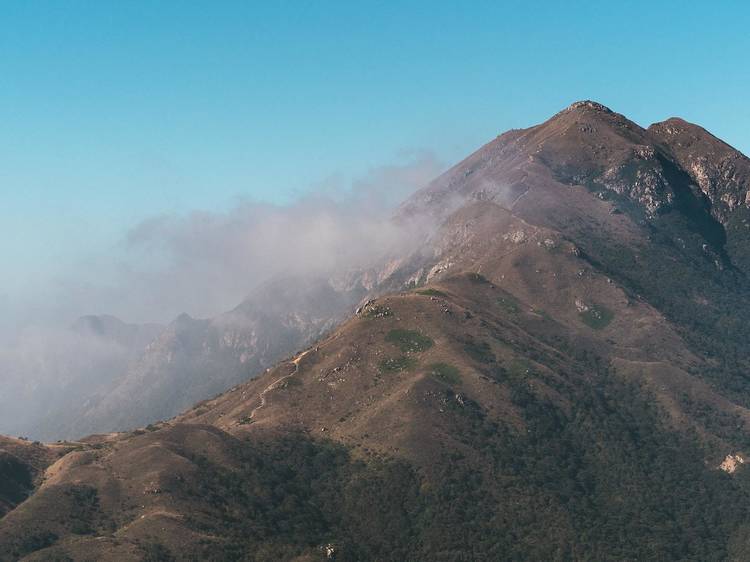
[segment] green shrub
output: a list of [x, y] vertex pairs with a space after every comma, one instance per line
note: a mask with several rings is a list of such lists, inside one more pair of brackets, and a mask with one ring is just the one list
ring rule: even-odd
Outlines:
[[495, 361], [495, 357], [488, 343], [484, 341], [480, 341], [478, 342], [472, 338], [464, 343], [464, 350], [467, 355], [476, 361], [482, 363], [491, 363]]
[[518, 301], [514, 297], [510, 295], [506, 295], [497, 299], [497, 303], [505, 312], [513, 314], [518, 313], [520, 309]]
[[588, 326], [596, 330], [600, 330], [606, 327], [611, 322], [614, 317], [614, 313], [605, 307], [600, 305], [596, 305], [590, 307], [586, 310], [579, 313], [581, 320]]
[[297, 377], [290, 377], [283, 382], [281, 386], [282, 389], [297, 387], [302, 386], [302, 381]]
[[417, 291], [418, 294], [428, 296], [442, 297], [446, 297], [447, 295], [443, 292], [439, 290], [432, 288], [425, 288], [427, 289], [422, 289]]
[[540, 316], [542, 319], [547, 320], [552, 320], [552, 318], [549, 313], [544, 310], [540, 308], [532, 308], [531, 312]]
[[175, 559], [167, 547], [159, 543], [153, 542], [147, 544], [143, 547], [144, 555], [143, 562], [171, 562]]
[[383, 359], [379, 364], [379, 369], [381, 373], [394, 373], [412, 370], [416, 365], [416, 359], [406, 356], [400, 356], [398, 357]]
[[532, 372], [531, 366], [529, 362], [525, 359], [516, 358], [511, 361], [508, 367], [508, 371], [511, 376], [518, 378], [523, 378], [529, 376]]
[[416, 331], [399, 329], [393, 329], [386, 336], [386, 341], [397, 345], [401, 351], [405, 353], [416, 352], [422, 352], [432, 347], [433, 343], [432, 339]]
[[461, 382], [459, 369], [450, 364], [440, 362], [438, 363], [434, 363], [428, 366], [428, 368], [430, 375], [440, 380], [452, 385], [459, 384]]
[[490, 284], [489, 280], [481, 274], [473, 272], [467, 274], [468, 280], [474, 283], [481, 284]]

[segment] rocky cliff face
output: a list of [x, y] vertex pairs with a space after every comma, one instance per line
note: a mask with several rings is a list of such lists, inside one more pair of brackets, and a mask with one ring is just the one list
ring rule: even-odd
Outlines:
[[712, 214], [723, 223], [727, 222], [731, 213], [744, 206], [746, 209], [750, 203], [748, 192], [750, 188], [750, 160], [746, 156], [700, 127], [678, 118], [673, 118], [650, 126], [648, 131], [656, 140], [664, 145], [673, 159], [691, 178], [710, 201]]

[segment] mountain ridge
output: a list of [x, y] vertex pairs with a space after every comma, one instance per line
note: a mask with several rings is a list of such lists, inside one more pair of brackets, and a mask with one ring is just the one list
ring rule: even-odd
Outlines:
[[[46, 470], [28, 499], [0, 519], [0, 550], [27, 561], [53, 558], [131, 560], [165, 559], [272, 560], [741, 560], [750, 545], [750, 475], [742, 461], [750, 452], [750, 386], [744, 324], [750, 305], [740, 216], [748, 209], [741, 199], [750, 187], [740, 172], [725, 174], [727, 157], [739, 171], [747, 159], [705, 137], [686, 143], [679, 132], [663, 140], [599, 103], [576, 102], [541, 125], [501, 135], [437, 178], [400, 207], [396, 220], [427, 214], [437, 222], [419, 249], [390, 261], [378, 294], [356, 293], [365, 300], [356, 313], [252, 380], [243, 381], [172, 418], [135, 431], [97, 436], [81, 441]], [[716, 188], [703, 190], [691, 163], [704, 162]], [[740, 203], [721, 206], [723, 189], [733, 193]]]

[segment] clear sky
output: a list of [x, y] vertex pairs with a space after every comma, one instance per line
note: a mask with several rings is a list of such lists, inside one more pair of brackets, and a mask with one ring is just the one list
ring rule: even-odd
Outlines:
[[450, 165], [505, 129], [532, 125], [578, 99], [593, 98], [645, 125], [677, 114], [698, 123], [747, 153], [750, 147], [750, 4], [738, 1], [520, 2], [298, 1], [3, 1], [0, 7], [0, 304], [36, 287], [69, 264], [114, 245], [129, 226], [148, 216], [199, 209], [225, 210], [239, 197], [288, 202], [328, 177], [357, 178], [370, 168], [398, 161], [403, 150], [431, 150]]

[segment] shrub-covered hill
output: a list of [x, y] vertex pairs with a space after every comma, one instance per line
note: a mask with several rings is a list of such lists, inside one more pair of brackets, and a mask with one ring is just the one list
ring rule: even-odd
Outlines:
[[133, 432], [93, 437], [73, 447], [32, 482], [33, 494], [0, 519], [0, 560], [455, 560], [744, 560], [750, 547], [749, 474], [744, 460], [750, 449], [750, 386], [744, 325], [750, 313], [750, 290], [744, 258], [748, 160], [701, 129], [673, 120], [645, 129], [598, 104], [581, 101], [538, 126], [501, 135], [410, 199], [397, 220], [427, 212], [439, 225], [419, 250], [391, 267], [390, 286], [322, 340], [262, 374], [171, 419]]

